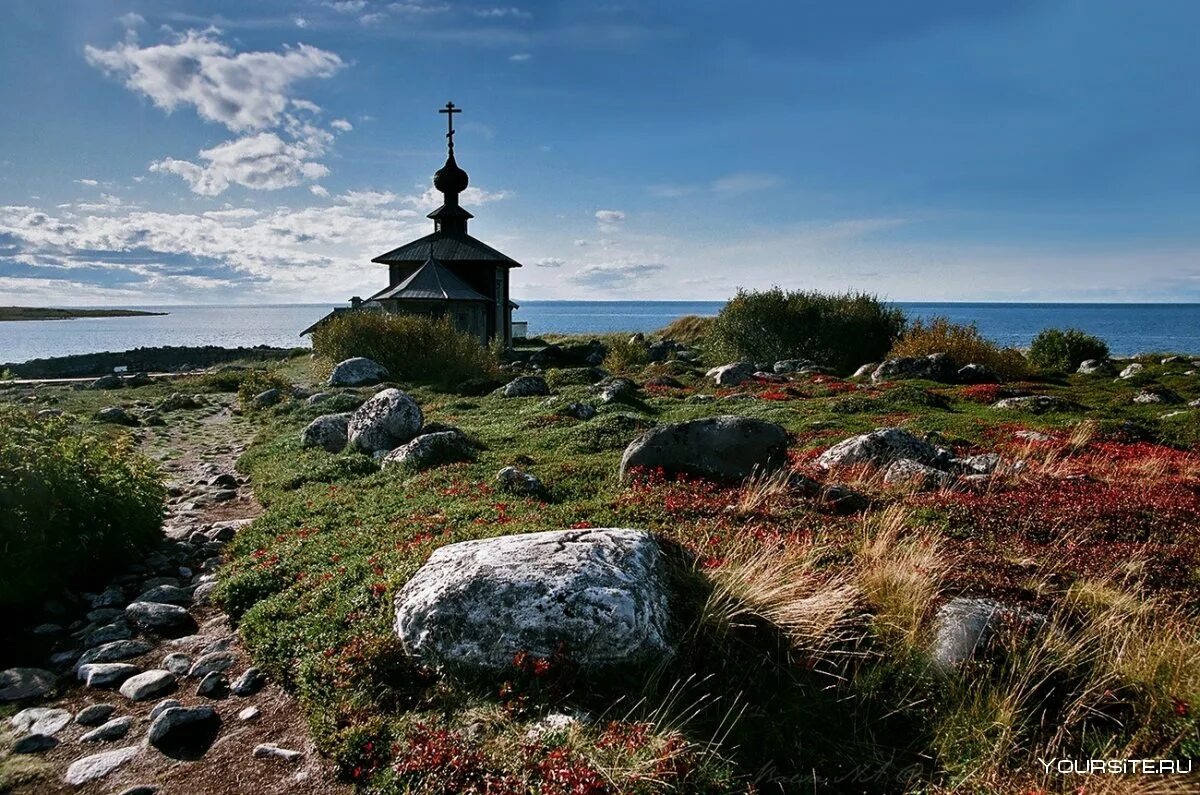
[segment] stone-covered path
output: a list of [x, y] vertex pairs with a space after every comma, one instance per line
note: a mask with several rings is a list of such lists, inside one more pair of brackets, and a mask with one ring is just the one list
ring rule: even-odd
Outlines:
[[161, 548], [131, 566], [101, 591], [50, 602], [34, 634], [48, 641], [50, 658], [23, 663], [50, 673], [25, 675], [34, 684], [54, 684], [52, 692], [18, 702], [22, 709], [5, 726], [14, 753], [3, 764], [22, 773], [13, 793], [57, 793], [150, 795], [314, 793], [348, 792], [350, 788], [335, 781], [331, 765], [314, 751], [296, 701], [254, 668], [225, 616], [208, 601], [224, 544], [261, 510], [244, 479], [233, 468], [253, 429], [212, 396], [200, 396], [200, 405], [181, 407], [165, 426], [141, 429], [143, 449], [160, 461], [171, 489]]

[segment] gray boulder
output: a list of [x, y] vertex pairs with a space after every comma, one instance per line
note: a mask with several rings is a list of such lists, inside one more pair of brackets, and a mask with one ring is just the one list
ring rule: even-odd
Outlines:
[[148, 588], [134, 602], [142, 602], [164, 603], [176, 605], [186, 605], [192, 601], [192, 590], [177, 585], [167, 584], [160, 584]]
[[626, 670], [657, 663], [676, 649], [669, 633], [669, 580], [666, 561], [654, 537], [642, 530], [608, 528], [532, 533], [451, 544], [438, 549], [395, 597], [395, 630], [408, 651], [425, 664], [471, 676], [503, 676], [512, 669], [514, 655], [523, 651], [534, 657], [551, 658], [563, 643], [571, 660], [590, 674]]
[[86, 389], [95, 390], [107, 390], [120, 389], [124, 385], [122, 380], [118, 375], [110, 374], [98, 378], [91, 382]]
[[971, 659], [1007, 632], [1026, 632], [1038, 629], [1045, 624], [1045, 617], [1038, 614], [1007, 606], [993, 600], [958, 597], [951, 600], [938, 609], [934, 622], [935, 637], [930, 654], [935, 665], [943, 669], [953, 668]]
[[134, 759], [141, 751], [141, 747], [136, 745], [109, 751], [79, 759], [70, 765], [65, 775], [65, 782], [74, 786], [80, 786], [105, 777], [118, 768]]
[[943, 471], [911, 459], [898, 459], [890, 464], [884, 473], [883, 480], [885, 484], [907, 486], [922, 489], [930, 489], [943, 487], [952, 484], [954, 480], [953, 476]]
[[251, 401], [252, 407], [260, 409], [269, 407], [280, 403], [283, 398], [281, 391], [276, 388], [271, 388], [255, 395]]
[[499, 471], [496, 477], [497, 488], [502, 491], [523, 496], [542, 496], [545, 492], [543, 484], [537, 477], [512, 466], [506, 466]]
[[1141, 373], [1145, 370], [1145, 366], [1140, 363], [1135, 363], [1130, 364], [1121, 371], [1118, 377], [1122, 379], [1129, 379]]
[[871, 362], [861, 366], [852, 374], [851, 378], [857, 379], [870, 377], [879, 366], [879, 362]]
[[975, 363], [971, 363], [957, 370], [955, 380], [960, 384], [996, 384], [1002, 381], [998, 373], [986, 365]]
[[420, 435], [387, 454], [382, 463], [383, 468], [399, 467], [414, 472], [421, 471], [451, 463], [470, 460], [475, 453], [468, 439], [460, 430], [448, 430]]
[[408, 395], [399, 389], [389, 388], [379, 392], [369, 399], [350, 416], [347, 427], [347, 438], [350, 446], [357, 450], [370, 454], [391, 449], [412, 439], [420, 432], [424, 419], [419, 405]]
[[191, 616], [185, 608], [177, 605], [164, 603], [136, 601], [126, 606], [125, 615], [128, 621], [142, 629], [163, 632], [173, 631], [192, 624]]
[[139, 666], [127, 663], [88, 663], [78, 667], [78, 678], [85, 683], [85, 687], [96, 688], [108, 688], [116, 686], [122, 682], [140, 671]]
[[301, 431], [300, 438], [302, 448], [319, 447], [330, 453], [338, 453], [344, 449], [348, 440], [348, 425], [351, 413], [339, 413], [324, 415], [316, 418]]
[[865, 464], [883, 468], [898, 460], [907, 459], [929, 466], [939, 466], [949, 458], [946, 454], [933, 445], [900, 428], [893, 427], [880, 429], [846, 439], [830, 448], [817, 458], [817, 464], [824, 469]]
[[11, 668], [0, 671], [0, 702], [11, 702], [44, 697], [54, 690], [57, 679], [55, 674], [42, 668]]
[[141, 640], [118, 640], [87, 650], [77, 661], [77, 669], [87, 664], [115, 662], [138, 656], [151, 650], [151, 644]]
[[1047, 395], [1030, 395], [1003, 399], [994, 404], [991, 408], [999, 410], [1021, 411], [1036, 414], [1053, 412], [1068, 411], [1076, 408], [1075, 404], [1058, 397]]
[[195, 759], [203, 755], [212, 744], [220, 730], [221, 718], [213, 708], [208, 706], [187, 707], [169, 707], [153, 719], [147, 734], [148, 743], [169, 757], [181, 759]]
[[263, 687], [266, 681], [266, 676], [258, 667], [250, 667], [234, 681], [230, 688], [233, 695], [241, 697], [247, 697], [255, 694]]
[[956, 382], [957, 371], [944, 353], [934, 353], [923, 357], [904, 357], [889, 359], [880, 364], [872, 374], [870, 379], [875, 383], [906, 379], [922, 379], [950, 383]]
[[356, 357], [339, 362], [333, 369], [327, 381], [328, 386], [337, 387], [349, 387], [371, 385], [377, 384], [387, 380], [390, 375], [387, 369], [370, 359], [363, 357]]
[[127, 698], [133, 701], [144, 701], [155, 697], [173, 688], [176, 681], [174, 674], [167, 670], [155, 669], [138, 674], [127, 679], [120, 687], [119, 692]]
[[733, 416], [714, 417], [664, 425], [646, 431], [626, 448], [620, 464], [620, 477], [625, 480], [635, 468], [650, 470], [662, 469], [668, 473], [682, 473], [715, 478], [745, 478], [754, 473], [774, 470], [786, 464], [787, 433], [780, 425], [762, 420]]
[[231, 651], [217, 650], [202, 655], [193, 665], [188, 675], [193, 678], [201, 678], [210, 673], [225, 671], [232, 667], [235, 659]]
[[637, 385], [629, 379], [618, 377], [605, 379], [590, 390], [599, 397], [601, 403], [609, 403], [626, 400], [634, 396], [637, 390]]
[[1077, 369], [1076, 373], [1087, 375], [1103, 375], [1110, 376], [1115, 374], [1115, 370], [1107, 360], [1089, 359], [1082, 362]]
[[775, 374], [804, 373], [819, 371], [819, 365], [810, 360], [804, 359], [786, 359], [775, 362], [772, 369]]
[[272, 743], [264, 743], [256, 746], [253, 750], [252, 754], [255, 758], [266, 759], [272, 759], [291, 764], [298, 762], [304, 754], [300, 751], [285, 748]]
[[122, 407], [118, 406], [111, 406], [99, 410], [95, 415], [95, 420], [101, 423], [122, 425], [131, 427], [139, 425], [139, 421]]
[[568, 416], [583, 421], [589, 420], [596, 416], [597, 412], [596, 407], [588, 403], [576, 402], [570, 402], [560, 411], [564, 416]]
[[80, 725], [90, 727], [100, 725], [109, 719], [116, 710], [116, 705], [106, 703], [90, 705], [79, 712], [75, 717], [75, 722]]
[[36, 707], [22, 710], [11, 718], [10, 722], [16, 734], [26, 734], [55, 735], [72, 723], [72, 714], [65, 709], [57, 708]]
[[758, 369], [754, 363], [746, 362], [736, 362], [713, 368], [707, 372], [706, 376], [712, 378], [717, 386], [737, 386], [751, 379]]
[[122, 738], [127, 734], [132, 725], [133, 719], [128, 716], [113, 719], [94, 729], [83, 734], [80, 738], [80, 742], [106, 742]]
[[39, 734], [28, 734], [18, 739], [11, 747], [12, 755], [37, 754], [55, 748], [61, 743], [55, 736]]
[[550, 389], [544, 378], [540, 376], [524, 375], [514, 379], [504, 386], [502, 390], [503, 396], [508, 398], [519, 397], [545, 396], [550, 394]]

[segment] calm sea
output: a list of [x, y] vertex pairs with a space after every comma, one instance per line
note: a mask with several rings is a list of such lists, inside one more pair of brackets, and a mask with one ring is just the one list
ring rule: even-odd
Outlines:
[[[288, 347], [308, 344], [297, 333], [331, 310], [328, 304], [259, 306], [181, 306], [132, 308], [169, 312], [166, 316], [42, 321], [0, 322], [0, 363], [71, 354], [171, 345], [267, 345]], [[1152, 304], [942, 303], [900, 302], [911, 315], [921, 317], [944, 315], [957, 322], [976, 322], [984, 335], [1004, 345], [1025, 346], [1044, 327], [1077, 327], [1106, 339], [1116, 356], [1158, 351], [1200, 354], [1200, 304]], [[527, 321], [530, 335], [553, 333], [649, 332], [663, 327], [673, 319], [686, 314], [712, 315], [718, 312], [723, 302], [650, 301], [523, 301], [513, 320]]]

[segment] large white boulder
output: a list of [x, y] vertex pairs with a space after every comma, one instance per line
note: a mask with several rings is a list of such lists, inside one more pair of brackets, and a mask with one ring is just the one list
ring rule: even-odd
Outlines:
[[471, 460], [474, 454], [474, 450], [468, 438], [458, 429], [422, 434], [388, 453], [381, 463], [383, 468], [397, 467], [414, 472], [421, 471], [452, 463]]
[[388, 379], [389, 371], [381, 365], [365, 357], [355, 357], [341, 362], [334, 366], [328, 380], [328, 386], [336, 386], [349, 387], [378, 384]]
[[948, 455], [933, 445], [900, 428], [893, 427], [877, 429], [871, 432], [848, 438], [828, 449], [817, 460], [817, 464], [824, 469], [865, 464], [882, 467], [902, 459], [908, 459], [929, 466], [938, 466], [948, 459]]
[[713, 378], [715, 384], [719, 386], [737, 386], [752, 378], [758, 369], [754, 363], [746, 362], [736, 362], [713, 368], [706, 372], [706, 376]]
[[717, 478], [744, 478], [754, 473], [774, 470], [786, 464], [787, 431], [777, 424], [757, 419], [733, 416], [719, 416], [660, 426], [649, 430], [626, 447], [620, 466], [620, 475], [623, 480], [637, 469], [689, 474]]
[[355, 449], [370, 454], [380, 451], [392, 449], [418, 436], [423, 424], [423, 414], [418, 404], [406, 393], [394, 387], [380, 391], [369, 399], [351, 415], [347, 425], [347, 436], [349, 444]]
[[409, 653], [425, 664], [471, 677], [503, 675], [512, 668], [514, 656], [521, 652], [547, 659], [561, 648], [566, 657], [589, 673], [629, 671], [672, 655], [675, 647], [669, 631], [669, 587], [666, 561], [657, 541], [647, 532], [630, 529], [608, 528], [543, 532], [456, 543], [439, 548], [395, 597], [395, 630]]

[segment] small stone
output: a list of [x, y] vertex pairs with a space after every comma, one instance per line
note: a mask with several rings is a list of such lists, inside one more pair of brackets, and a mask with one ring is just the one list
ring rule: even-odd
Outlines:
[[509, 398], [520, 397], [545, 396], [550, 394], [550, 389], [545, 379], [540, 376], [527, 375], [519, 376], [511, 381], [502, 388], [502, 395]]
[[33, 734], [54, 735], [70, 724], [72, 720], [71, 713], [65, 709], [36, 707], [26, 709], [19, 712], [11, 718], [11, 725], [18, 734]]
[[1130, 364], [1121, 371], [1118, 377], [1121, 379], [1129, 379], [1139, 374], [1145, 370], [1145, 366], [1137, 362]]
[[248, 706], [237, 713], [238, 720], [242, 722], [251, 722], [255, 720], [260, 716], [261, 712], [259, 708], [255, 706]]
[[256, 746], [253, 751], [254, 758], [275, 759], [288, 763], [294, 763], [304, 756], [302, 752], [290, 749], [287, 749], [271, 743], [265, 743]]
[[140, 746], [131, 746], [109, 751], [80, 759], [72, 763], [66, 772], [65, 780], [68, 784], [79, 786], [106, 776], [138, 755], [140, 751]]
[[150, 785], [136, 785], [123, 791], [118, 795], [156, 795], [159, 791], [157, 787]]
[[123, 619], [100, 627], [84, 636], [83, 645], [90, 648], [115, 641], [128, 639], [132, 637], [132, 631]]
[[125, 663], [92, 663], [81, 665], [78, 670], [78, 677], [87, 687], [98, 688], [114, 687], [142, 670], [137, 665]]
[[153, 647], [147, 642], [139, 640], [119, 640], [96, 647], [85, 652], [79, 659], [77, 666], [80, 667], [87, 664], [116, 662], [122, 660], [142, 655], [150, 651]]
[[193, 663], [192, 659], [189, 655], [179, 652], [173, 652], [165, 657], [162, 662], [162, 667], [177, 676], [186, 676], [190, 670]]
[[260, 690], [265, 683], [266, 678], [264, 673], [258, 667], [250, 667], [231, 685], [231, 692], [235, 695], [241, 697], [246, 697], [252, 695]]
[[195, 759], [203, 755], [211, 745], [220, 729], [221, 719], [214, 709], [208, 706], [199, 706], [190, 708], [172, 707], [161, 712], [152, 722], [147, 735], [148, 742], [163, 753], [174, 758]]
[[168, 584], [162, 584], [150, 588], [138, 597], [135, 603], [164, 603], [176, 605], [186, 605], [192, 601], [192, 593], [190, 589]]
[[155, 669], [134, 676], [124, 682], [119, 689], [121, 694], [133, 701], [143, 701], [154, 697], [172, 688], [175, 684], [175, 677], [170, 671]]
[[105, 722], [116, 710], [116, 705], [103, 703], [90, 705], [79, 712], [74, 719], [76, 723], [83, 726], [97, 726]]
[[124, 595], [122, 590], [115, 586], [110, 586], [101, 593], [93, 597], [90, 602], [92, 609], [118, 606], [124, 603]]
[[512, 466], [506, 466], [497, 473], [496, 480], [499, 489], [511, 493], [528, 496], [541, 496], [545, 490], [543, 484], [537, 477]]
[[216, 671], [212, 671], [204, 676], [201, 680], [196, 691], [197, 695], [210, 698], [220, 698], [227, 694], [228, 690], [228, 681], [223, 673]]
[[174, 604], [138, 601], [130, 604], [126, 609], [125, 613], [128, 620], [142, 629], [164, 631], [175, 630], [190, 623], [191, 619], [186, 609]]
[[86, 733], [80, 737], [80, 742], [96, 742], [116, 740], [125, 736], [131, 727], [133, 719], [127, 716], [110, 720], [92, 731]]
[[49, 671], [37, 668], [10, 668], [0, 672], [0, 702], [10, 702], [43, 697], [52, 692], [56, 684], [57, 676]]
[[16, 754], [34, 754], [49, 750], [55, 747], [59, 744], [59, 740], [55, 737], [49, 735], [39, 734], [29, 734], [19, 739], [12, 745], [11, 753]]

